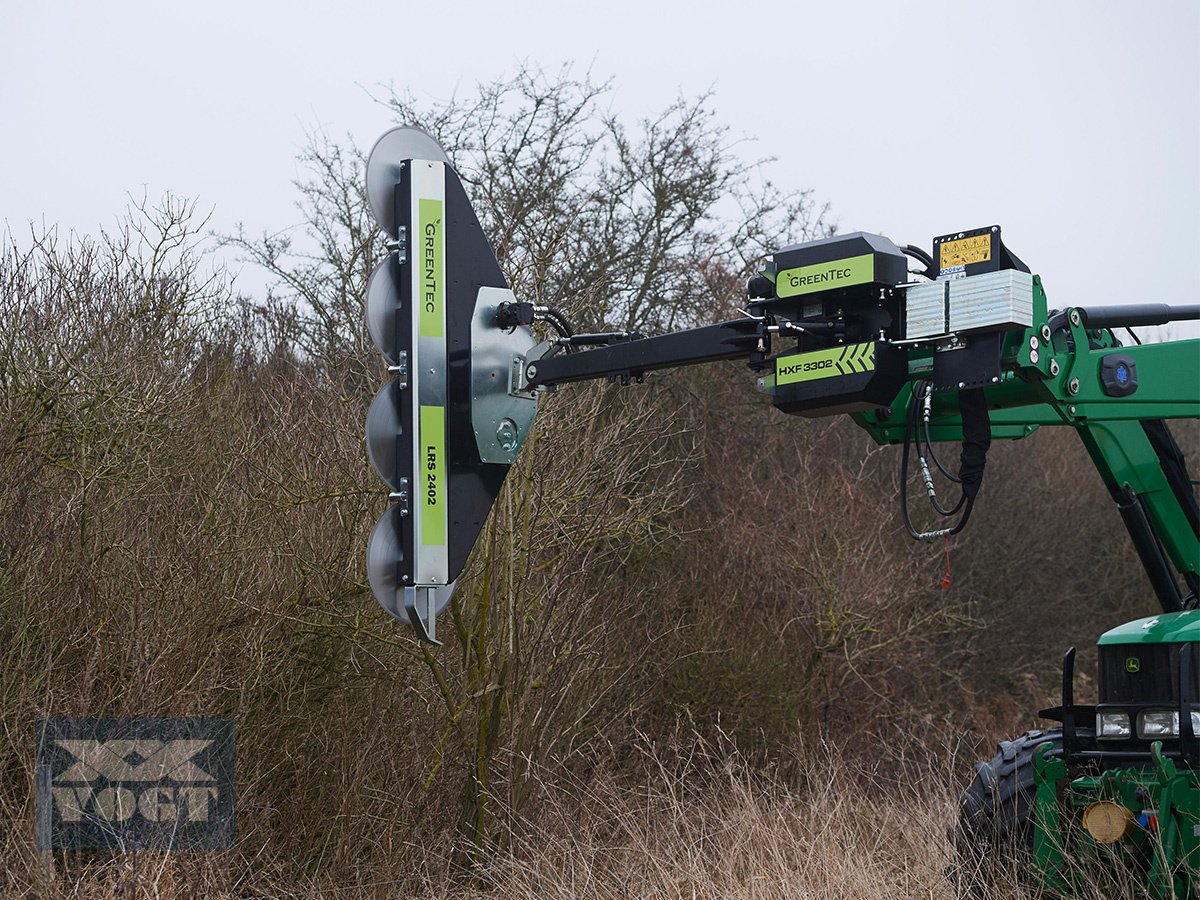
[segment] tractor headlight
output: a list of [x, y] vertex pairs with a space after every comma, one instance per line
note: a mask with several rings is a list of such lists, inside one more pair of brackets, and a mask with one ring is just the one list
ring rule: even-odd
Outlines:
[[1150, 710], [1142, 713], [1139, 717], [1138, 729], [1140, 738], [1151, 739], [1165, 737], [1173, 737], [1178, 735], [1180, 720], [1178, 711], [1164, 710]]
[[1120, 711], [1103, 711], [1096, 714], [1096, 733], [1101, 738], [1123, 738], [1130, 737], [1132, 733], [1129, 713]]

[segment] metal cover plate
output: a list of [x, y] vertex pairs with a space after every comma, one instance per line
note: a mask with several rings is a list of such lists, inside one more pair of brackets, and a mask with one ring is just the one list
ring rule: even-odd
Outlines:
[[537, 395], [535, 391], [517, 391], [514, 382], [514, 365], [522, 367], [536, 340], [528, 327], [518, 327], [509, 332], [494, 326], [497, 306], [503, 302], [515, 302], [512, 290], [489, 287], [480, 287], [471, 327], [471, 420], [480, 457], [483, 462], [510, 464], [515, 461], [537, 411]]

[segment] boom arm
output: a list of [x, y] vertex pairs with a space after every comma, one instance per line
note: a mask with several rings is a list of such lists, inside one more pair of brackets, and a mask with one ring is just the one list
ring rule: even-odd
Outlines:
[[[1030, 327], [1003, 335], [999, 376], [981, 389], [994, 438], [1021, 439], [1045, 424], [1074, 427], [1116, 504], [1164, 612], [1182, 609], [1185, 599], [1170, 565], [1181, 574], [1191, 595], [1200, 593], [1200, 549], [1195, 496], [1184, 472], [1182, 456], [1163, 420], [1200, 415], [1200, 341], [1190, 340], [1122, 347], [1111, 329], [1200, 317], [1200, 307], [1148, 304], [1087, 310], [1080, 307], [1049, 315], [1040, 278], [1032, 278], [1035, 321]], [[650, 338], [625, 337], [610, 346], [533, 361], [526, 369], [528, 386], [549, 386], [592, 378], [640, 379], [648, 371], [743, 357], [758, 371], [772, 366], [772, 337], [801, 333], [775, 316], [745, 318]], [[879, 443], [898, 444], [906, 441], [908, 409], [915, 389], [933, 378], [934, 354], [948, 350], [914, 348], [908, 351], [906, 381], [889, 404], [852, 415]], [[932, 441], [964, 441], [961, 392], [946, 391], [933, 395], [928, 430]], [[1117, 360], [1133, 374], [1134, 390], [1113, 394], [1103, 375]]]

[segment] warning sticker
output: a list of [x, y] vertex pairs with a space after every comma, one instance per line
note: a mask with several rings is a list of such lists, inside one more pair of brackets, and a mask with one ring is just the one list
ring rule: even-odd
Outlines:
[[940, 274], [945, 274], [950, 270], [963, 266], [990, 260], [992, 251], [992, 234], [982, 234], [944, 242], [939, 247], [939, 264]]

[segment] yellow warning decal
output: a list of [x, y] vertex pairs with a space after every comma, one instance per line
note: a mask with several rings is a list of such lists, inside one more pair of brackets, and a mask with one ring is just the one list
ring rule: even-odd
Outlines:
[[875, 342], [869, 342], [786, 356], [776, 358], [775, 383], [779, 385], [801, 382], [830, 377], [869, 372], [875, 369]]
[[992, 253], [992, 235], [988, 233], [945, 242], [940, 245], [939, 266], [941, 272], [954, 268], [990, 260]]

